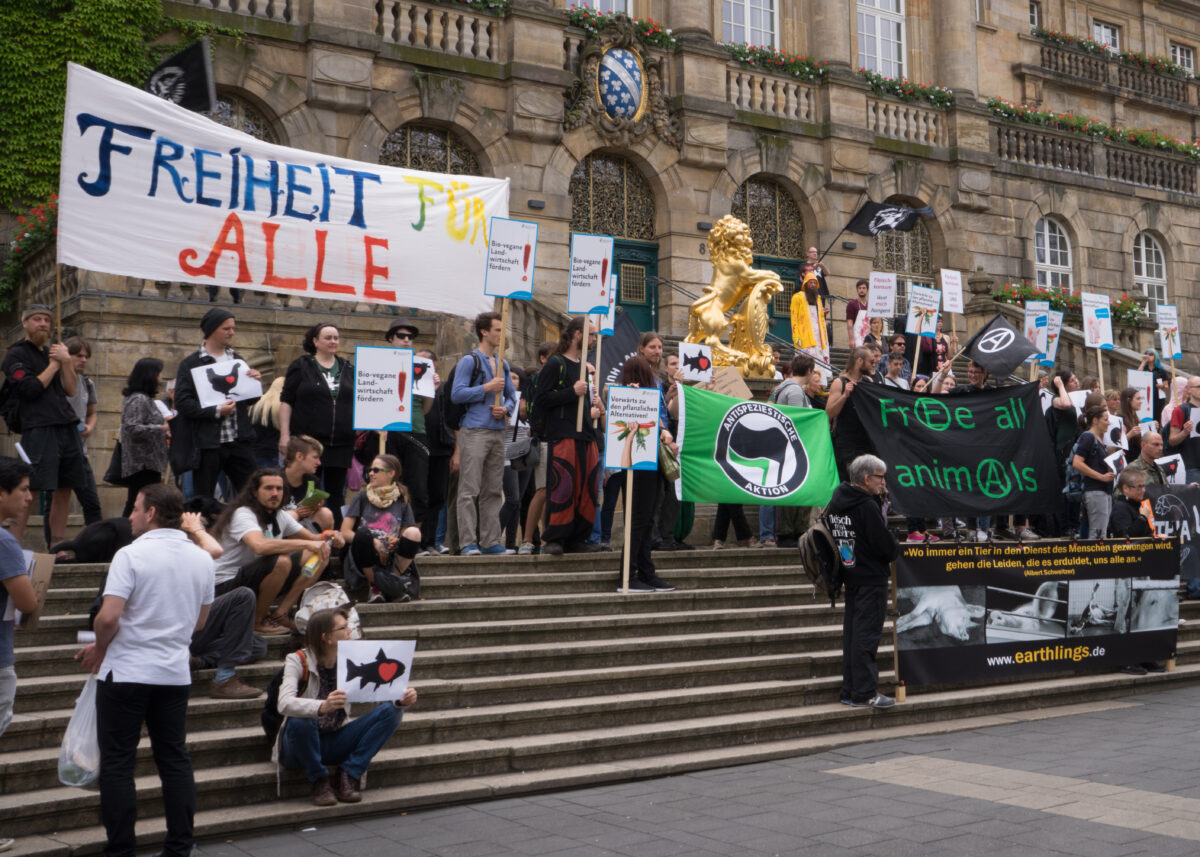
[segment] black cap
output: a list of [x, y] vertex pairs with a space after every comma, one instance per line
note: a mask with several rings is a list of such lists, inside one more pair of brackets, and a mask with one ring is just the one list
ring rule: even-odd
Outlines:
[[419, 329], [408, 319], [398, 319], [389, 327], [384, 337], [385, 341], [390, 341], [397, 331], [404, 330], [411, 333], [414, 340], [419, 334]]
[[213, 308], [208, 310], [202, 318], [200, 324], [203, 334], [206, 339], [227, 320], [234, 318], [233, 314], [224, 309], [218, 308]]

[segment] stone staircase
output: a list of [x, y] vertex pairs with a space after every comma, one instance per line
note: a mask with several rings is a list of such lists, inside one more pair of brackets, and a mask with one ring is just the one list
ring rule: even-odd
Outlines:
[[[423, 599], [409, 604], [359, 606], [367, 638], [418, 640], [413, 676], [421, 698], [371, 768], [364, 803], [319, 809], [310, 805], [308, 784], [298, 772], [283, 772], [282, 799], [276, 798], [276, 774], [258, 720], [263, 700], [217, 701], [203, 696], [213, 671], [198, 672], [189, 712], [189, 740], [198, 788], [197, 836], [212, 838], [514, 794], [654, 776], [801, 754], [893, 735], [898, 728], [943, 731], [994, 721], [1002, 712], [1067, 705], [1143, 690], [1149, 685], [1200, 680], [1200, 606], [1184, 603], [1177, 671], [1138, 679], [1114, 673], [1088, 673], [986, 687], [933, 689], [910, 694], [907, 702], [885, 713], [839, 705], [841, 610], [815, 600], [791, 550], [724, 550], [655, 555], [662, 575], [680, 588], [676, 592], [625, 596], [616, 593], [619, 555], [422, 559]], [[62, 565], [55, 572], [44, 618], [36, 632], [18, 632], [16, 715], [0, 744], [0, 835], [19, 837], [14, 854], [95, 854], [103, 848], [98, 792], [62, 787], [57, 780], [58, 745], [84, 678], [71, 660], [103, 567]], [[152, 848], [162, 834], [161, 795], [146, 739], [138, 749], [139, 843]], [[293, 642], [273, 637], [267, 660], [238, 670], [250, 683], [264, 687]], [[890, 676], [890, 634], [885, 634], [880, 666]]]

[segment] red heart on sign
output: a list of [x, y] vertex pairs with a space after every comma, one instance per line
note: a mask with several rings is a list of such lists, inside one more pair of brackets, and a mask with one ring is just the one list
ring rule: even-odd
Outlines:
[[378, 674], [385, 684], [392, 681], [396, 676], [400, 666], [399, 662], [391, 661], [382, 661], [378, 667]]
[[226, 376], [225, 381], [228, 383], [232, 384], [235, 382], [236, 376], [230, 375], [232, 376]]

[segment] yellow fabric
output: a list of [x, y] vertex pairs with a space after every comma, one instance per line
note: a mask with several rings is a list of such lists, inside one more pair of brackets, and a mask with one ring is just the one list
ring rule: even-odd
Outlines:
[[[793, 296], [790, 305], [792, 340], [797, 348], [819, 347], [824, 350], [828, 348], [827, 334], [824, 324], [817, 324], [817, 331], [813, 332], [810, 318], [809, 305], [802, 285]], [[817, 319], [824, 319], [824, 309], [822, 297], [818, 294], [816, 299]], [[810, 273], [804, 277], [804, 284], [810, 280], [817, 281], [816, 276]]]

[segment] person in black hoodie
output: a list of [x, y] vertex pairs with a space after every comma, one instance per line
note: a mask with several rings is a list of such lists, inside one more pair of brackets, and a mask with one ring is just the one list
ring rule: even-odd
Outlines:
[[848, 481], [837, 486], [827, 510], [828, 520], [843, 563], [845, 584], [845, 609], [843, 631], [843, 681], [841, 703], [858, 707], [889, 708], [895, 700], [878, 692], [878, 673], [876, 654], [886, 613], [891, 563], [899, 554], [899, 543], [887, 527], [879, 499], [886, 490], [886, 464], [875, 455], [861, 455], [852, 460], [848, 468]]
[[1115, 538], [1141, 538], [1154, 536], [1155, 534], [1149, 510], [1143, 511], [1142, 502], [1145, 497], [1145, 487], [1146, 481], [1144, 473], [1127, 467], [1122, 472], [1117, 482], [1117, 492], [1115, 496], [1109, 521], [1109, 536]]

